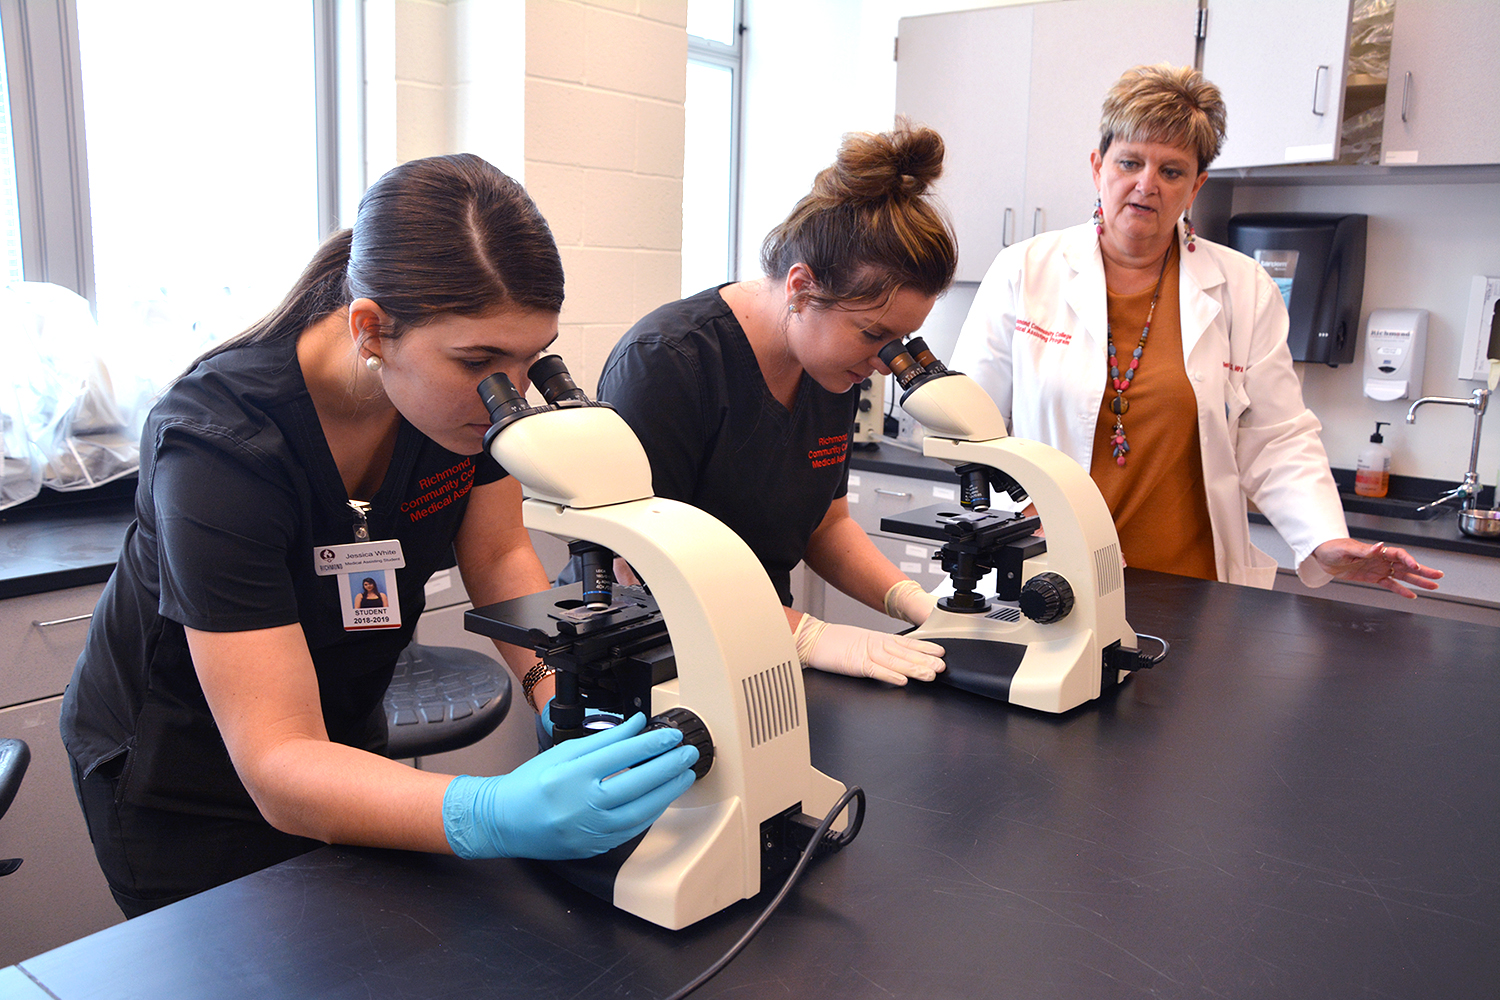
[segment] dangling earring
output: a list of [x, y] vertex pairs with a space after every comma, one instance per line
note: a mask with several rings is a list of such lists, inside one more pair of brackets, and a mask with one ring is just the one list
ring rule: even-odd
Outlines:
[[1096, 230], [1096, 234], [1102, 236], [1104, 229], [1104, 220], [1102, 212], [1102, 200], [1096, 197], [1096, 200], [1091, 221]]
[[380, 357], [372, 354], [365, 359], [365, 364], [369, 371], [373, 373], [378, 373], [383, 367], [383, 362]]
[[1188, 252], [1195, 252], [1195, 244], [1196, 234], [1190, 218], [1186, 215], [1183, 216], [1185, 246]]

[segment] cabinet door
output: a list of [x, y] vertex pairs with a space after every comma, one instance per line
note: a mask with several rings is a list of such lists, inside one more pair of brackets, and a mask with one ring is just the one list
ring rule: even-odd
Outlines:
[[9, 965], [123, 921], [94, 856], [85, 821], [73, 787], [68, 760], [58, 729], [62, 698], [54, 697], [0, 711], [0, 737], [23, 739], [31, 750], [31, 762], [13, 803], [0, 821], [0, 858], [21, 858], [24, 862], [16, 872], [0, 880], [0, 966]]
[[1500, 30], [1500, 4], [1493, 0], [1402, 0], [1396, 5], [1381, 161], [1386, 165], [1500, 164]]
[[[1197, 0], [1159, 0], [1145, 5], [1138, 0], [1079, 0], [1036, 5], [1032, 41], [1025, 194], [1021, 223], [1022, 237], [1083, 223], [1090, 218], [1096, 193], [1091, 180], [1089, 153], [1098, 146], [1101, 107], [1105, 94], [1125, 70], [1138, 65], [1166, 62], [1180, 66], [1194, 65]], [[1108, 41], [1084, 55], [1079, 49], [1090, 39]]]
[[853, 520], [870, 535], [882, 531], [881, 518], [938, 503], [952, 503], [958, 500], [959, 484], [956, 474], [951, 480], [939, 481], [886, 473], [861, 470], [851, 471], [847, 498]]
[[899, 21], [896, 112], [935, 129], [944, 137], [946, 149], [944, 172], [935, 189], [951, 213], [959, 245], [957, 280], [979, 282], [1001, 248], [1020, 238], [1020, 216], [1024, 193], [1028, 91], [1031, 69], [1032, 7], [1023, 6], [904, 18]]
[[90, 618], [102, 589], [102, 584], [91, 585], [12, 598], [0, 603], [0, 706], [13, 705], [61, 694], [69, 680], [86, 638]]
[[1350, 4], [1345, 0], [1209, 0], [1202, 66], [1204, 75], [1221, 89], [1227, 108], [1227, 138], [1215, 168], [1242, 167], [1329, 161], [1338, 158], [1350, 24]]

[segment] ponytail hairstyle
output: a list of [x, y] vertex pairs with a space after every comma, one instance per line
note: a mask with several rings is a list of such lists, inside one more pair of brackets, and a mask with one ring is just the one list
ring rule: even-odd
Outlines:
[[810, 191], [766, 238], [761, 249], [761, 266], [768, 276], [782, 280], [799, 261], [811, 270], [817, 286], [804, 297], [808, 303], [825, 308], [848, 303], [869, 303], [884, 300], [899, 287], [909, 287], [925, 296], [937, 296], [952, 283], [956, 267], [956, 241], [950, 224], [928, 189], [941, 173], [945, 145], [936, 131], [901, 120], [893, 132], [845, 134], [835, 162], [818, 174]]
[[409, 161], [385, 173], [362, 197], [353, 229], [336, 232], [322, 244], [290, 292], [274, 311], [238, 336], [208, 351], [198, 362], [239, 346], [294, 338], [312, 324], [364, 297], [373, 300], [394, 322], [381, 336], [395, 338], [444, 314], [478, 316], [506, 307], [559, 313], [565, 293], [561, 259], [547, 223], [521, 185], [477, 155], [456, 154]]

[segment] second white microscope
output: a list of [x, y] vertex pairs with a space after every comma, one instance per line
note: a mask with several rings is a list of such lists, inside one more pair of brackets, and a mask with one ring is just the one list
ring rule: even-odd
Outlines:
[[[953, 686], [1042, 711], [1063, 713], [1099, 696], [1132, 670], [1155, 664], [1139, 655], [1136, 635], [1126, 620], [1121, 549], [1109, 509], [1087, 472], [1063, 452], [1042, 443], [1010, 437], [997, 405], [970, 377], [948, 370], [917, 337], [889, 344], [879, 353], [904, 391], [900, 405], [924, 426], [923, 454], [953, 464], [961, 482], [961, 502], [924, 508], [882, 520], [882, 529], [942, 542], [938, 555], [955, 586], [925, 623], [907, 634], [943, 645], [947, 668], [938, 678]], [[1038, 516], [990, 509], [990, 485], [1008, 492], [1018, 502], [1029, 496]], [[994, 569], [998, 599], [984, 598], [975, 588]]]

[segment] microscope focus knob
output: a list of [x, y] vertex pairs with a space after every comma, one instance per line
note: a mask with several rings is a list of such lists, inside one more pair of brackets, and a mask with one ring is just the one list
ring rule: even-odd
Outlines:
[[647, 730], [660, 729], [677, 729], [683, 733], [682, 744], [695, 746], [699, 752], [699, 757], [692, 769], [697, 779], [703, 778], [712, 766], [714, 755], [713, 743], [708, 728], [698, 716], [689, 710], [680, 707], [667, 710], [654, 716], [647, 725]]
[[1073, 610], [1074, 596], [1071, 587], [1065, 578], [1054, 572], [1042, 572], [1027, 580], [1021, 589], [1018, 600], [1020, 611], [1037, 624], [1052, 624], [1064, 618]]

